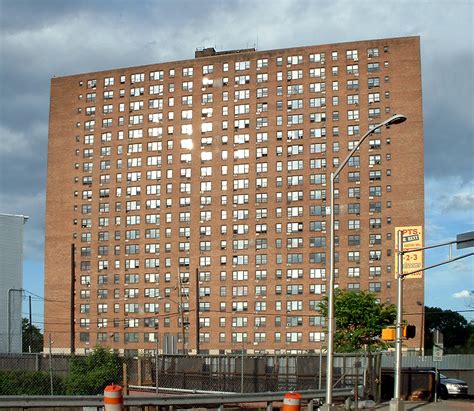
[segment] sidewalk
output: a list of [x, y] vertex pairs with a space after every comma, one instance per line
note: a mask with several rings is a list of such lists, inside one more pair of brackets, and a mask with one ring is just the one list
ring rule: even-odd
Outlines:
[[[455, 411], [460, 410], [474, 410], [474, 400], [441, 400], [441, 401], [434, 403], [414, 401], [408, 401], [404, 403], [406, 411], [415, 410], [429, 411], [434, 410], [440, 411], [443, 410], [451, 410]], [[384, 403], [377, 405], [374, 409], [378, 411], [388, 411], [390, 408], [388, 403]]]

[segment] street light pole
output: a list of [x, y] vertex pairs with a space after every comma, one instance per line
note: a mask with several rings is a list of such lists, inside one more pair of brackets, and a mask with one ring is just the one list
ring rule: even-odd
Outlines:
[[328, 302], [328, 324], [327, 355], [326, 378], [326, 401], [322, 409], [327, 411], [333, 409], [333, 401], [332, 397], [333, 383], [334, 341], [335, 328], [334, 307], [334, 292], [335, 272], [334, 267], [335, 263], [334, 240], [335, 235], [334, 230], [334, 184], [338, 176], [351, 158], [368, 136], [374, 133], [383, 126], [389, 126], [402, 123], [406, 121], [406, 116], [399, 114], [395, 114], [381, 123], [376, 125], [365, 133], [348, 155], [338, 167], [336, 171], [331, 173], [330, 178], [330, 260]]
[[155, 390], [155, 392], [158, 396], [159, 392], [159, 370], [158, 353], [159, 351], [158, 328], [159, 327], [155, 326], [155, 374], [155, 386], [156, 384]]
[[335, 220], [334, 205], [334, 187], [335, 173], [331, 171], [330, 180], [330, 262], [328, 304], [328, 329], [327, 352], [326, 383], [326, 404], [331, 405], [332, 403], [332, 387], [333, 379], [334, 337], [335, 329], [334, 306], [334, 294], [335, 276], [334, 271], [335, 258], [334, 254], [335, 250], [334, 239], [335, 235], [334, 218]]

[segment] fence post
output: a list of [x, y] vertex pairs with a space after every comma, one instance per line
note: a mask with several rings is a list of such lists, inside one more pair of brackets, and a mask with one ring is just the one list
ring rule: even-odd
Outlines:
[[141, 357], [137, 357], [137, 378], [138, 376], [137, 381], [139, 386], [142, 386], [142, 359]]
[[49, 365], [50, 383], [50, 395], [54, 395], [53, 384], [53, 378], [52, 359], [52, 341], [51, 334], [49, 334]]
[[369, 349], [367, 352], [367, 376], [368, 394], [365, 398], [375, 398], [374, 381], [374, 357]]
[[359, 366], [360, 364], [358, 355], [356, 353], [355, 362], [355, 380], [354, 395], [355, 405], [355, 409], [358, 409], [359, 395], [359, 387], [358, 389], [359, 381]]
[[245, 392], [244, 391], [244, 355], [243, 350], [242, 348], [241, 365], [241, 393]]
[[155, 378], [156, 394], [160, 393], [159, 392], [159, 368], [158, 353], [158, 349], [156, 349], [155, 358]]
[[376, 367], [377, 375], [377, 383], [376, 388], [377, 386], [376, 395], [377, 395], [376, 400], [377, 403], [381, 401], [381, 393], [382, 365], [382, 353], [378, 353], [377, 358], [377, 369]]
[[253, 376], [254, 376], [253, 380], [254, 392], [258, 392], [259, 390], [260, 375], [258, 373], [259, 369], [259, 365], [258, 361], [259, 361], [258, 357], [254, 357], [253, 362]]
[[124, 389], [126, 396], [128, 393], [128, 377], [127, 368], [127, 364], [128, 363], [124, 362], [122, 364], [122, 377]]

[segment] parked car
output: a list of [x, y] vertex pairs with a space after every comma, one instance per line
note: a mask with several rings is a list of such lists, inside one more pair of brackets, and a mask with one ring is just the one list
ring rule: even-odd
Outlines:
[[438, 394], [442, 399], [446, 399], [451, 396], [468, 396], [468, 385], [465, 381], [458, 379], [448, 377], [442, 374], [439, 374], [439, 385]]

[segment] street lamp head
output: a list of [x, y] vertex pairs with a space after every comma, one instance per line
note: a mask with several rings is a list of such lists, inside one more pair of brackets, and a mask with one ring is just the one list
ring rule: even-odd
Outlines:
[[400, 124], [406, 121], [407, 119], [408, 118], [404, 115], [400, 114], [396, 114], [394, 115], [383, 122], [382, 124], [388, 127], [395, 124]]

